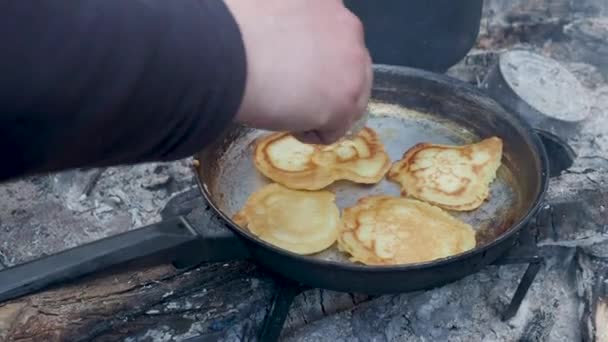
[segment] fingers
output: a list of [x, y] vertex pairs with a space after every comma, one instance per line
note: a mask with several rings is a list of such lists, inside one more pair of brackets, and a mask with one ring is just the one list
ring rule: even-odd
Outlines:
[[361, 75], [362, 81], [359, 81], [360, 86], [357, 92], [356, 100], [351, 104], [345, 107], [344, 112], [340, 115], [334, 115], [332, 120], [326, 125], [314, 131], [306, 137], [302, 138], [308, 141], [319, 141], [323, 144], [331, 144], [341, 139], [350, 129], [357, 120], [361, 119], [366, 111], [370, 96], [373, 82], [373, 69], [371, 59], [368, 53], [362, 65]]
[[313, 144], [320, 145], [324, 144], [324, 143], [320, 136], [314, 131], [306, 131], [308, 132], [295, 133], [293, 134], [296, 139], [303, 143], [308, 144]]
[[329, 145], [334, 143], [340, 140], [346, 134], [346, 130], [340, 129], [339, 130], [307, 131], [308, 132], [295, 133], [293, 134], [295, 138], [303, 143], [308, 144], [325, 145]]
[[[253, 5], [247, 0], [225, 0], [242, 30], [247, 56], [248, 73], [242, 102], [234, 121], [255, 128], [276, 131], [288, 131], [301, 141], [312, 144], [331, 144], [342, 138], [351, 128], [354, 122], [362, 117], [366, 110], [371, 91], [372, 77], [371, 59], [365, 45], [364, 28], [359, 18], [346, 8], [343, 0], [264, 0], [265, 5]], [[276, 60], [285, 61], [277, 66]]]
[[368, 103], [371, 96], [372, 89], [373, 83], [373, 66], [372, 62], [371, 57], [368, 52], [368, 59], [364, 66], [364, 74], [363, 91], [357, 101], [357, 108], [359, 113], [363, 114], [367, 109]]
[[319, 139], [322, 145], [328, 145], [336, 142], [345, 136], [347, 132], [351, 125], [347, 126], [343, 125], [335, 129], [328, 129], [316, 131], [314, 132]]

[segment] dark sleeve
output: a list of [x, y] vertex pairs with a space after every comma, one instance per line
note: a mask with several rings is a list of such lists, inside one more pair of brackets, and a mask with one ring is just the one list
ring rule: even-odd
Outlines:
[[243, 96], [246, 76], [246, 57], [240, 31], [229, 10], [221, 0], [85, 0], [72, 1], [51, 0], [15, 0], [0, 3], [0, 147], [2, 152], [0, 180], [35, 173], [78, 167], [91, 167], [183, 158], [199, 150], [216, 137], [235, 115]]

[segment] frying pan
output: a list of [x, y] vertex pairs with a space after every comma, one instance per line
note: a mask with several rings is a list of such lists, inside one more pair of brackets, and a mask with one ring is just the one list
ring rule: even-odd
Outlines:
[[[477, 246], [473, 249], [454, 256], [422, 263], [393, 266], [369, 266], [352, 263], [334, 247], [315, 255], [303, 256], [283, 250], [261, 240], [232, 221], [231, 216], [241, 208], [251, 193], [269, 182], [253, 167], [252, 158], [254, 140], [265, 132], [237, 125], [230, 126], [220, 138], [195, 156], [195, 171], [200, 189], [212, 213], [194, 225], [190, 225], [187, 218], [178, 217], [44, 257], [0, 272], [0, 301], [26, 294], [50, 285], [136, 259], [150, 260], [156, 255], [169, 256], [177, 267], [185, 267], [208, 261], [221, 261], [248, 258], [272, 271], [308, 286], [355, 293], [384, 294], [426, 289], [449, 283], [479, 270], [494, 261], [513, 246], [521, 229], [532, 222], [543, 201], [550, 175], [548, 155], [542, 141], [552, 142], [546, 146], [558, 150], [562, 144], [555, 137], [533, 129], [518, 115], [508, 111], [477, 88], [449, 77], [406, 67], [376, 65], [368, 126], [376, 130], [393, 161], [399, 159], [406, 150], [420, 142], [464, 144], [492, 136], [501, 137], [504, 145], [502, 165], [492, 186], [489, 200], [472, 213], [452, 213], [476, 228]], [[376, 185], [358, 185], [341, 181], [328, 188], [336, 193], [338, 206], [342, 208], [353, 204], [361, 197], [372, 194], [400, 195], [398, 185], [385, 180]], [[560, 170], [556, 168], [551, 174], [558, 174]]]
[[[283, 250], [263, 241], [233, 222], [230, 217], [243, 206], [250, 194], [269, 182], [253, 166], [252, 158], [255, 139], [267, 132], [235, 125], [226, 130], [225, 135], [196, 156], [199, 185], [206, 200], [232, 231], [245, 241], [252, 258], [258, 263], [286, 277], [311, 286], [341, 291], [381, 294], [425, 289], [447, 283], [472, 273], [492, 262], [511, 246], [519, 230], [527, 224], [538, 210], [547, 187], [548, 173], [548, 159], [540, 139], [526, 123], [471, 86], [446, 77], [414, 69], [383, 66], [375, 66], [375, 79], [368, 126], [376, 130], [392, 160], [397, 161], [406, 150], [420, 142], [455, 144], [471, 143], [487, 137], [498, 136], [504, 141], [503, 162], [493, 183], [489, 200], [479, 209], [469, 213], [453, 213], [475, 228], [478, 241], [476, 248], [465, 253], [429, 262], [395, 266], [369, 266], [352, 263], [334, 247], [315, 255], [303, 256]], [[336, 193], [338, 207], [342, 209], [355, 203], [361, 197], [373, 194], [386, 194], [398, 196], [400, 191], [397, 184], [384, 180], [377, 185], [367, 186], [343, 182], [336, 183], [327, 189]]]

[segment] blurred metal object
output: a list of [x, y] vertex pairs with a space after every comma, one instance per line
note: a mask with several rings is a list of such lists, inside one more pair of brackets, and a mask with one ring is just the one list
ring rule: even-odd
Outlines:
[[523, 117], [534, 128], [549, 132], [563, 138], [578, 133], [581, 125], [589, 115], [591, 99], [586, 88], [578, 81], [576, 77], [555, 60], [527, 50], [515, 49], [501, 54], [497, 63], [493, 66], [481, 85], [485, 91], [507, 109]]

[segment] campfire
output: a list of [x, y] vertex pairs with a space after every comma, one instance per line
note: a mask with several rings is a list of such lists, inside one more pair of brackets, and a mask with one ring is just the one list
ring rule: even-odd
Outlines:
[[[490, 246], [483, 258], [493, 255], [493, 241], [511, 241], [487, 264], [481, 258], [463, 261], [452, 274], [435, 274], [432, 281], [421, 281], [426, 274], [413, 271], [400, 280], [409, 284], [355, 284], [360, 274], [341, 275], [344, 280], [333, 283], [325, 279], [307, 282], [307, 276], [285, 274], [288, 263], [274, 269], [257, 256], [248, 239], [228, 227], [218, 195], [199, 190], [200, 182], [216, 182], [211, 175], [195, 176], [196, 160], [190, 158], [170, 163], [156, 163], [100, 169], [77, 170], [19, 180], [0, 186], [0, 342], [24, 340], [43, 341], [113, 341], [186, 341], [191, 340], [260, 341], [377, 340], [381, 341], [456, 340], [608, 341], [608, 79], [608, 4], [602, 0], [566, 1], [513, 1], [485, 0], [478, 39], [465, 57], [444, 72], [432, 71], [496, 102], [502, 108], [528, 124], [547, 156], [547, 188], [533, 213], [515, 230], [519, 218], [504, 220], [486, 234], [478, 234], [479, 247]], [[349, 285], [361, 291], [347, 291]]]

